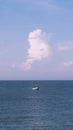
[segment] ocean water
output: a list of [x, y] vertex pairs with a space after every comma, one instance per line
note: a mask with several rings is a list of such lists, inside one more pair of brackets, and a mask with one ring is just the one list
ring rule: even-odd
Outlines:
[[[0, 130], [73, 130], [73, 81], [0, 81]], [[39, 84], [41, 90], [37, 91], [32, 90], [32, 86], [36, 85], [34, 84]]]

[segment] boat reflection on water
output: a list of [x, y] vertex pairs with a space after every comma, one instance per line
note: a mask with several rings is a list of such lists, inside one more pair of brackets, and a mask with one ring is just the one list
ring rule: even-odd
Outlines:
[[39, 90], [39, 85], [36, 85], [31, 88], [34, 90]]

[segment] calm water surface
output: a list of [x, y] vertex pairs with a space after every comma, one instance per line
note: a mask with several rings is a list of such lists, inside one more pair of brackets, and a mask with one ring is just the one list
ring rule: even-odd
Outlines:
[[[0, 130], [73, 130], [73, 81], [0, 81]], [[39, 84], [40, 86], [40, 90], [38, 91], [34, 91], [32, 90], [32, 86], [36, 84]]]

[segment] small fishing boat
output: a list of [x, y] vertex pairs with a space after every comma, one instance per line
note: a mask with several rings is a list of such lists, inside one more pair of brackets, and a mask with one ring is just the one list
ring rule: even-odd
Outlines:
[[39, 85], [36, 85], [31, 88], [34, 90], [39, 90]]

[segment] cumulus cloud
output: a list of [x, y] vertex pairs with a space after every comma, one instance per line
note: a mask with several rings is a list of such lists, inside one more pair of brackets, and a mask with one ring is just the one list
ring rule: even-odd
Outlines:
[[[28, 40], [29, 47], [27, 51], [27, 57], [25, 63], [21, 64], [20, 67], [24, 69], [24, 70], [29, 69], [33, 66], [32, 65], [34, 62], [42, 60], [42, 59], [50, 56], [50, 47], [48, 43], [47, 35], [48, 34], [39, 29], [38, 29], [36, 30], [35, 30], [29, 33]], [[49, 38], [49, 35], [48, 36]]]

